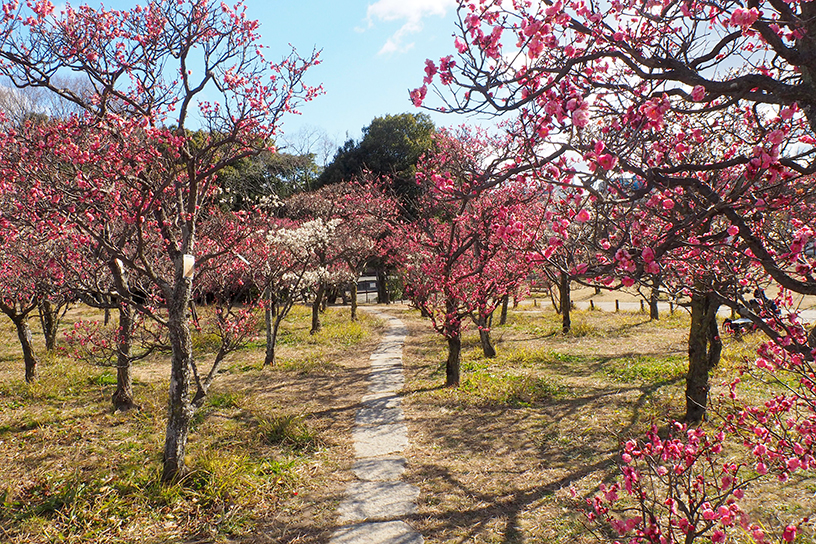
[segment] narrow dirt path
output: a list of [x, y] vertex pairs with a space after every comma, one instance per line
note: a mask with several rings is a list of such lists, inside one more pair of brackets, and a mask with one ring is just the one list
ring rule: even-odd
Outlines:
[[408, 461], [401, 454], [409, 446], [407, 429], [398, 391], [404, 387], [402, 355], [407, 328], [400, 320], [380, 312], [369, 310], [373, 314], [386, 321], [388, 328], [378, 347], [371, 355], [368, 394], [363, 397], [355, 419], [353, 438], [356, 460], [353, 471], [357, 479], [349, 484], [346, 494], [338, 509], [338, 522], [340, 526], [330, 540], [330, 544], [422, 544], [425, 539], [402, 519], [415, 513], [419, 489], [401, 480]]

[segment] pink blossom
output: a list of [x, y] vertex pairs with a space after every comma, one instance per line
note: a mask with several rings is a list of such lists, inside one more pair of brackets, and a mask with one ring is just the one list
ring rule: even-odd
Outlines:
[[457, 51], [461, 54], [466, 52], [467, 50], [467, 44], [459, 38], [457, 37], [454, 44]]
[[737, 8], [733, 13], [730, 22], [732, 26], [737, 26], [741, 27], [743, 31], [747, 30], [759, 17], [759, 12], [755, 7], [748, 10], [741, 8]]
[[631, 287], [633, 286], [635, 282], [632, 278], [627, 276], [622, 279], [621, 282], [625, 287]]
[[427, 92], [427, 88], [424, 84], [423, 86], [414, 90], [410, 92], [410, 98], [415, 107], [420, 107], [425, 99]]
[[725, 534], [722, 530], [718, 529], [712, 533], [711, 538], [712, 543], [717, 544], [721, 543], [725, 541]]
[[701, 102], [704, 98], [706, 93], [705, 89], [702, 85], [698, 85], [693, 88], [691, 95], [692, 99], [696, 102]]
[[574, 126], [578, 128], [583, 128], [587, 126], [590, 120], [588, 111], [585, 108], [581, 107], [573, 111], [572, 116], [572, 121]]
[[795, 526], [789, 525], [784, 529], [782, 537], [785, 542], [793, 542], [796, 536], [797, 532], [797, 527]]
[[662, 202], [662, 207], [667, 210], [672, 210], [675, 206], [675, 202], [669, 199], [664, 199]]
[[794, 116], [795, 110], [792, 108], [785, 108], [780, 111], [779, 115], [781, 119], [786, 120], [790, 120]]
[[647, 247], [643, 249], [642, 253], [642, 257], [644, 261], [644, 262], [649, 263], [655, 260], [655, 254], [653, 249], [649, 247]]
[[778, 129], [771, 132], [768, 136], [768, 142], [772, 145], [778, 145], [784, 142], [785, 134], [782, 130], [778, 130]]
[[735, 236], [739, 233], [739, 229], [736, 225], [732, 225], [728, 227], [727, 231], [730, 236]]
[[575, 221], [581, 223], [583, 223], [589, 221], [591, 217], [587, 209], [582, 209], [575, 217]]
[[598, 159], [598, 163], [606, 170], [611, 170], [617, 165], [618, 159], [616, 156], [609, 154], [602, 154]]

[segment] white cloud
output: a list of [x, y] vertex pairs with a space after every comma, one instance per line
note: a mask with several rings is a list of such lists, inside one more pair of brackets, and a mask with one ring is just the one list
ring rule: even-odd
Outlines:
[[375, 20], [388, 22], [399, 21], [405, 21], [400, 29], [389, 38], [379, 52], [380, 55], [408, 51], [414, 46], [414, 42], [409, 41], [411, 35], [421, 32], [423, 28], [423, 21], [426, 17], [433, 16], [444, 17], [449, 9], [453, 9], [457, 4], [456, 0], [379, 0], [373, 4], [369, 4], [366, 17], [369, 27], [373, 26]]

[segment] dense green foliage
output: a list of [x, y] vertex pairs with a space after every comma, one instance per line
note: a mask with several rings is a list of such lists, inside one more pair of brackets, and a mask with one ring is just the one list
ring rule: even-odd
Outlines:
[[321, 186], [351, 180], [367, 170], [377, 177], [384, 176], [390, 179], [391, 187], [395, 195], [399, 197], [405, 206], [410, 209], [418, 193], [418, 188], [414, 179], [417, 160], [431, 147], [435, 130], [435, 125], [427, 114], [404, 113], [397, 115], [387, 115], [375, 118], [370, 125], [364, 128], [361, 140], [356, 142], [351, 138], [338, 150], [333, 160], [325, 169], [317, 180], [317, 185]]

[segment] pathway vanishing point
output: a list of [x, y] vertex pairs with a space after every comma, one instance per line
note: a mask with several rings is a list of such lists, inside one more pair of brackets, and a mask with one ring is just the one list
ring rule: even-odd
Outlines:
[[353, 470], [358, 479], [349, 485], [345, 499], [338, 508], [338, 522], [341, 526], [331, 538], [330, 544], [423, 544], [424, 538], [401, 519], [415, 512], [419, 489], [400, 480], [406, 465], [406, 459], [401, 455], [409, 443], [398, 391], [403, 388], [402, 353], [407, 329], [399, 319], [377, 312], [370, 312], [387, 322], [388, 330], [378, 347], [370, 356], [369, 393], [363, 397], [356, 416], [353, 438], [356, 458]]

